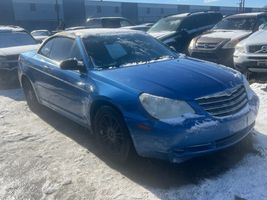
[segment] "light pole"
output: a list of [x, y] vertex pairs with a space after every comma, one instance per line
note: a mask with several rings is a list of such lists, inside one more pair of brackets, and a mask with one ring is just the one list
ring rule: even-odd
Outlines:
[[59, 13], [59, 7], [58, 0], [55, 0], [55, 8], [57, 20], [57, 25], [58, 27], [60, 22]]
[[245, 0], [240, 0], [239, 3], [239, 12], [245, 12]]

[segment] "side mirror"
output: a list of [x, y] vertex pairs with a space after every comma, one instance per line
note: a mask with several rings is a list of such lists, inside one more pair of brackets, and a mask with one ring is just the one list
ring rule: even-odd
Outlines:
[[81, 65], [77, 59], [68, 59], [63, 61], [60, 64], [60, 68], [64, 70], [79, 70], [80, 72], [84, 72], [84, 67], [82, 63]]
[[181, 29], [181, 35], [184, 36], [188, 35], [189, 34], [187, 29]]
[[170, 48], [172, 52], [177, 53], [178, 53], [174, 46], [170, 46], [169, 48]]
[[267, 23], [264, 23], [259, 26], [259, 30], [262, 30], [266, 28], [267, 27]]

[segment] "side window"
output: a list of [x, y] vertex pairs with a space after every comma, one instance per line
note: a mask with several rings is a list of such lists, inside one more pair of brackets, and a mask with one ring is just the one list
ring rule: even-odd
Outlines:
[[70, 54], [72, 47], [74, 43], [74, 40], [69, 38], [59, 37], [60, 38], [55, 38], [54, 41], [53, 47], [50, 54], [50, 58], [56, 61], [60, 61], [65, 60], [69, 58], [70, 58]]
[[100, 19], [92, 19], [90, 20], [85, 24], [91, 28], [102, 28], [102, 24]]
[[104, 19], [103, 18], [102, 23], [103, 28], [119, 28], [120, 26], [120, 21], [117, 19]]
[[216, 24], [220, 21], [222, 20], [223, 16], [222, 15], [218, 13], [213, 13], [215, 14], [210, 14], [209, 17], [211, 21], [211, 24]]
[[51, 39], [43, 45], [39, 52], [39, 54], [43, 55], [44, 56], [49, 58], [50, 54], [53, 44], [54, 39]]
[[132, 26], [132, 25], [129, 21], [125, 20], [120, 20], [120, 25], [121, 27]]
[[195, 28], [199, 28], [207, 26], [211, 24], [212, 24], [212, 22], [210, 18], [209, 19], [209, 15], [199, 15], [194, 17], [196, 22], [195, 27]]
[[180, 27], [180, 30], [185, 29], [190, 31], [191, 30], [195, 28], [196, 28], [196, 22], [193, 17], [188, 17], [184, 19]]

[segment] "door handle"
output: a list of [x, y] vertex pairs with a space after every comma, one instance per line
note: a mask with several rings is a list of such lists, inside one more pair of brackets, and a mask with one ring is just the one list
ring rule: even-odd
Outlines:
[[51, 72], [51, 68], [45, 65], [44, 67], [44, 71], [47, 72]]

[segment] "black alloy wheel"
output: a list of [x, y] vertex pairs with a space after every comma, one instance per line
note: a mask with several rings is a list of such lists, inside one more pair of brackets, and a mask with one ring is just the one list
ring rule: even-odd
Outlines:
[[94, 118], [93, 124], [96, 137], [99, 147], [103, 152], [107, 156], [114, 161], [119, 162], [123, 162], [127, 161], [130, 151], [132, 147], [132, 144], [128, 129], [120, 113], [115, 109], [110, 106], [102, 106], [97, 112]]

